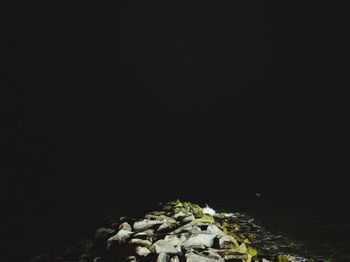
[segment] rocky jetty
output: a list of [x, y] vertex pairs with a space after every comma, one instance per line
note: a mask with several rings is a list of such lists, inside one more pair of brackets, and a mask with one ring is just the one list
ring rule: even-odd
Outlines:
[[98, 228], [95, 233], [94, 239], [79, 243], [75, 247], [67, 248], [61, 257], [49, 258], [42, 255], [33, 259], [32, 261], [59, 261], [102, 262], [122, 261], [139, 262], [210, 262], [239, 261], [248, 262], [259, 261], [298, 262], [307, 261], [306, 259], [278, 253], [273, 255], [260, 254], [254, 246], [255, 236], [248, 233], [242, 232], [239, 219], [232, 214], [218, 213], [208, 207], [204, 208], [194, 204], [177, 200], [163, 205], [159, 211], [150, 212], [140, 219], [122, 217], [115, 221], [108, 227]]

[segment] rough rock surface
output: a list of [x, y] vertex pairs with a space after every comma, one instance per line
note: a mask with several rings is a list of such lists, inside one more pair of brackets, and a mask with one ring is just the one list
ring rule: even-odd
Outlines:
[[[93, 241], [85, 242], [79, 246], [79, 253], [75, 249], [66, 251], [66, 254], [75, 254], [69, 256], [64, 254], [59, 261], [94, 262], [130, 261], [141, 262], [230, 262], [237, 261], [246, 262], [268, 261], [289, 262], [303, 262], [307, 259], [277, 253], [273, 256], [267, 256], [260, 254], [252, 245], [259, 242], [254, 240], [254, 236], [246, 234], [239, 228], [245, 224], [240, 224], [236, 217], [226, 214], [219, 214], [208, 207], [204, 209], [194, 204], [177, 200], [164, 205], [160, 211], [155, 211], [145, 215], [142, 219], [137, 220], [133, 219], [121, 218], [118, 223], [114, 222], [110, 227], [99, 228], [95, 233]], [[48, 255], [36, 258], [32, 261], [48, 261]]]

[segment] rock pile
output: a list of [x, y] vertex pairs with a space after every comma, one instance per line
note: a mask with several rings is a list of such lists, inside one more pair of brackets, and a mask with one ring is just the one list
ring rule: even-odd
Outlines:
[[81, 262], [118, 261], [141, 262], [208, 262], [241, 261], [245, 262], [256, 261], [266, 262], [271, 261], [285, 262], [290, 261], [299, 262], [307, 260], [282, 255], [271, 257], [260, 257], [256, 249], [251, 246], [253, 236], [244, 235], [239, 229], [234, 217], [227, 214], [218, 214], [208, 208], [203, 209], [197, 205], [187, 202], [181, 202], [177, 200], [164, 205], [160, 211], [156, 211], [146, 214], [142, 219], [138, 220], [124, 217], [115, 222], [108, 228], [99, 228], [95, 233], [93, 241], [86, 245], [84, 250], [77, 261]]

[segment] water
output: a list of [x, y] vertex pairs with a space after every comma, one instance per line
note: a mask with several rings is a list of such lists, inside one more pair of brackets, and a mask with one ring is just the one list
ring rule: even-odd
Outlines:
[[[350, 222], [349, 215], [342, 205], [316, 205], [312, 203], [277, 203], [255, 201], [234, 206], [233, 205], [222, 203], [216, 203], [217, 211], [228, 212], [238, 212], [237, 215], [243, 220], [249, 222], [245, 230], [257, 235], [259, 239], [263, 239], [265, 246], [270, 247], [272, 252], [274, 247], [278, 247], [280, 251], [294, 255], [302, 256], [314, 261], [350, 261]], [[257, 242], [257, 247], [262, 244]]]

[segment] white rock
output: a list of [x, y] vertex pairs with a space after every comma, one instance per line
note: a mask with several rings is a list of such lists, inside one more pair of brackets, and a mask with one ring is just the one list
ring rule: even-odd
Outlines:
[[202, 247], [200, 246], [212, 247], [214, 243], [214, 239], [216, 238], [216, 235], [214, 234], [198, 233], [200, 234], [194, 234], [187, 239], [187, 240], [182, 243], [183, 246], [190, 246], [197, 247], [195, 246]]
[[123, 229], [128, 231], [132, 231], [132, 229], [130, 225], [131, 224], [126, 223], [128, 222], [124, 222], [120, 225], [119, 226], [119, 230]]
[[158, 256], [157, 260], [155, 261], [158, 262], [169, 262], [170, 260], [170, 256], [168, 254], [164, 253], [160, 253]]
[[138, 246], [137, 245], [136, 250], [137, 255], [144, 257], [145, 257], [151, 253], [149, 249], [145, 247]]
[[147, 229], [147, 230], [140, 232], [139, 232], [134, 235], [135, 237], [148, 236], [154, 236], [154, 230], [152, 229]]
[[225, 235], [226, 236], [221, 236], [219, 239], [219, 244], [220, 248], [224, 249], [231, 248], [232, 248], [232, 245], [236, 246], [237, 248], [239, 245], [236, 239], [231, 236]]
[[216, 225], [209, 225], [207, 228], [206, 232], [212, 234], [214, 234], [218, 236], [222, 236], [224, 235], [223, 231], [219, 229]]
[[178, 219], [182, 217], [183, 217], [187, 216], [181, 211], [179, 212], [173, 215], [175, 216], [172, 216], [176, 219]]
[[152, 243], [150, 241], [136, 238], [132, 238], [134, 239], [131, 239], [129, 243], [132, 244], [144, 247], [148, 247], [152, 245]]
[[189, 214], [191, 215], [182, 218], [182, 222], [187, 223], [195, 220], [195, 218], [193, 214]]
[[109, 250], [111, 246], [112, 246], [114, 242], [120, 243], [124, 243], [131, 236], [132, 232], [122, 229], [115, 235], [111, 237], [107, 240], [107, 249]]
[[170, 261], [171, 262], [180, 262], [179, 258], [177, 257], [179, 256], [175, 256], [171, 258]]
[[143, 231], [152, 227], [155, 225], [160, 224], [162, 224], [162, 222], [155, 220], [151, 220], [143, 219], [145, 220], [138, 221], [134, 223], [133, 227], [135, 231]]
[[181, 252], [181, 250], [179, 246], [175, 246], [170, 242], [163, 240], [158, 240], [151, 246], [151, 250], [152, 252], [160, 254], [161, 253], [173, 254], [177, 254]]
[[191, 252], [186, 254], [186, 262], [224, 262], [224, 259], [222, 258], [218, 259], [214, 258], [210, 258], [203, 255], [198, 255], [194, 253]]

